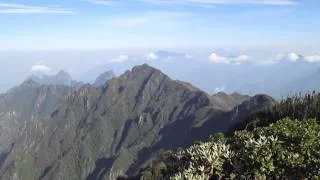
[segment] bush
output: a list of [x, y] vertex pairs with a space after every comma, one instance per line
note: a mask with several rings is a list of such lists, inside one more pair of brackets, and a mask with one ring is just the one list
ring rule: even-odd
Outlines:
[[212, 141], [200, 143], [192, 146], [188, 149], [179, 151], [175, 153], [171, 157], [174, 163], [171, 167], [170, 175], [171, 179], [186, 179], [190, 180], [213, 179], [214, 177], [236, 179], [277, 179], [279, 178], [292, 179], [320, 178], [320, 127], [316, 120], [312, 119], [307, 121], [299, 121], [286, 118], [267, 127], [257, 128], [252, 131], [238, 131], [230, 138], [223, 138], [219, 135], [211, 139]]

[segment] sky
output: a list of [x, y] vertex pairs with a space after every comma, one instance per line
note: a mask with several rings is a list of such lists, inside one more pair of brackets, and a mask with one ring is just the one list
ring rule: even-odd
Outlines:
[[314, 49], [320, 44], [320, 24], [319, 20], [320, 14], [320, 2], [316, 0], [196, 0], [61, 0], [0, 0], [0, 50], [31, 49], [35, 50], [44, 49], [137, 49], [153, 48], [155, 49], [168, 48], [235, 48], [239, 49], [276, 47], [286, 49], [303, 49], [307, 50]]
[[[13, 86], [21, 83], [29, 75], [33, 73], [55, 74], [61, 69], [65, 70], [75, 78], [81, 80], [91, 72], [97, 73], [89, 75], [93, 77], [106, 70], [111, 69], [115, 71], [117, 75], [138, 64], [147, 63], [159, 68], [174, 78], [190, 82], [212, 94], [216, 89], [232, 91], [241, 86], [249, 80], [247, 76], [251, 77], [249, 86], [263, 85], [272, 78], [280, 78], [295, 77], [302, 73], [315, 70], [320, 67], [320, 0], [314, 0], [44, 0], [0, 0], [0, 92], [4, 92]], [[233, 82], [236, 77], [241, 77], [243, 81]]]

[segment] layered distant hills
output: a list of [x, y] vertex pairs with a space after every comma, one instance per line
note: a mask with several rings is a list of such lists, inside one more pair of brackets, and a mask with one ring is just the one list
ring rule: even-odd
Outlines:
[[225, 132], [235, 124], [243, 121], [250, 113], [259, 111], [276, 103], [272, 98], [266, 95], [259, 95], [251, 97], [235, 93], [231, 94], [219, 93], [210, 95], [185, 82], [173, 80], [159, 70], [145, 64], [133, 68], [122, 75], [109, 79], [115, 75], [111, 71], [101, 75], [94, 85], [86, 84], [76, 87], [66, 86], [67, 78], [60, 79], [56, 77], [69, 77], [64, 74], [54, 77], [43, 77], [56, 80], [60, 83], [44, 83], [39, 80], [30, 80], [0, 96], [0, 139], [2, 147], [0, 179], [109, 179], [110, 173], [118, 172], [130, 174], [134, 174], [150, 160], [155, 155], [165, 150], [188, 146], [199, 140], [205, 140], [212, 134], [218, 132]]
[[32, 80], [40, 84], [49, 85], [61, 85], [70, 86], [73, 84], [75, 84], [75, 82], [70, 75], [66, 72], [62, 70], [55, 75], [48, 75], [42, 74], [36, 75], [34, 74], [28, 77], [28, 80]]
[[[32, 81], [42, 85], [54, 85], [73, 86], [80, 86], [84, 84], [84, 82], [74, 80], [68, 72], [61, 70], [55, 75], [37, 74], [33, 74], [28, 77], [27, 80], [32, 80]], [[98, 87], [104, 85], [106, 82], [114, 77], [115, 77], [115, 73], [111, 70], [109, 70], [102, 73], [93, 81], [91, 81], [87, 82], [91, 84], [94, 86]]]

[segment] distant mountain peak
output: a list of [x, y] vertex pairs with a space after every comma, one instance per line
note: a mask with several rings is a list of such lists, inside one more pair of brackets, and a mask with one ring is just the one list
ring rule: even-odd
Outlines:
[[71, 75], [65, 71], [64, 70], [60, 70], [57, 74], [56, 76], [66, 76], [71, 77]]
[[33, 74], [31, 75], [26, 79], [30, 80], [30, 79], [40, 84], [47, 85], [62, 85], [71, 86], [73, 82], [71, 75], [69, 74], [65, 71], [64, 70], [60, 70], [56, 75], [51, 75], [37, 74]]
[[97, 87], [100, 86], [104, 85], [106, 82], [114, 77], [115, 77], [115, 75], [114, 71], [110, 70], [108, 71], [107, 71], [99, 75], [93, 84], [93, 86]]

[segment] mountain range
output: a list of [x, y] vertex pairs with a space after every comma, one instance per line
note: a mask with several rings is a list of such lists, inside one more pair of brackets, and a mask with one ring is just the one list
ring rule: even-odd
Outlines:
[[70, 75], [66, 72], [62, 70], [55, 75], [36, 74], [33, 74], [28, 77], [27, 80], [32, 80], [40, 84], [49, 85], [61, 85], [70, 86], [74, 84], [75, 84], [75, 82]]
[[0, 138], [3, 143], [0, 175], [1, 179], [108, 179], [111, 173], [118, 172], [131, 175], [136, 173], [157, 154], [163, 151], [180, 147], [186, 147], [199, 140], [204, 140], [216, 132], [226, 132], [233, 125], [244, 120], [251, 113], [263, 109], [276, 103], [272, 98], [266, 95], [246, 96], [235, 93], [230, 95], [221, 92], [213, 95], [209, 95], [189, 83], [173, 80], [159, 70], [145, 64], [133, 68], [123, 74], [108, 81], [102, 86], [96, 87], [88, 83], [76, 88], [60, 85], [42, 85], [30, 80], [2, 95], [0, 100], [1, 114], [0, 118], [1, 132]]
[[[85, 83], [86, 82], [78, 81], [74, 80], [71, 76], [70, 74], [63, 70], [60, 70], [57, 74], [53, 75], [48, 75], [40, 73], [31, 74], [27, 79], [26, 81], [31, 80], [34, 82], [35, 82], [42, 85], [54, 85], [71, 86], [75, 86], [79, 87]], [[98, 87], [104, 85], [106, 82], [116, 76], [115, 75], [115, 74], [111, 69], [100, 74], [99, 75], [95, 80], [92, 80], [86, 83], [89, 83], [96, 87]]]

